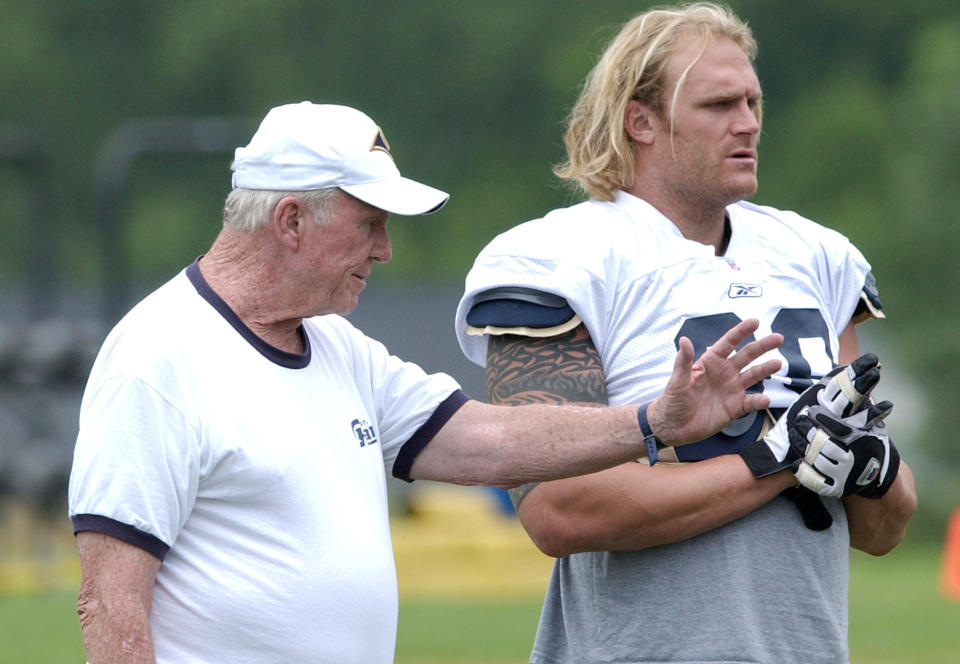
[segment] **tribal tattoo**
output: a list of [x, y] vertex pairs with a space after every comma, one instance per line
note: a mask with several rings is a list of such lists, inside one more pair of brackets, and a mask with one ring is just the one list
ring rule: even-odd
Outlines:
[[581, 325], [568, 333], [550, 338], [535, 338], [512, 335], [490, 336], [487, 359], [487, 390], [490, 403], [517, 405], [532, 403], [562, 404], [567, 403], [606, 405], [608, 398], [605, 381], [598, 353], [585, 327]]
[[[550, 338], [536, 338], [513, 335], [491, 336], [488, 343], [487, 366], [487, 389], [489, 403], [512, 405], [537, 404], [561, 404], [570, 403], [587, 406], [607, 405], [608, 395], [599, 355], [585, 326], [581, 324], [570, 332]], [[510, 489], [509, 493], [515, 508], [539, 483], [531, 483]]]

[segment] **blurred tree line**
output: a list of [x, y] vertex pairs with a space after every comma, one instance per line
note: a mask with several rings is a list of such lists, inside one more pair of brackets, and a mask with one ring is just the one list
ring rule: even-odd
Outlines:
[[[232, 0], [37, 0], [29, 2], [0, 2], [0, 124], [28, 128], [48, 155], [53, 187], [38, 211], [24, 191], [23, 175], [0, 162], [0, 281], [14, 284], [23, 279], [26, 227], [41, 224], [50, 274], [61, 284], [95, 287], [101, 266], [94, 166], [106, 136], [121, 123], [137, 118], [223, 116], [248, 123], [250, 133], [269, 106], [306, 99], [353, 105], [367, 112], [382, 126], [402, 171], [453, 193], [450, 204], [437, 216], [391, 222], [396, 257], [377, 279], [460, 281], [478, 250], [497, 232], [576, 199], [552, 177], [550, 166], [561, 159], [563, 120], [588, 69], [620, 24], [651, 3], [616, 0], [533, 2], [494, 0], [478, 4], [422, 0], [388, 1]], [[928, 460], [920, 498], [943, 511], [960, 500], [948, 473], [960, 469], [960, 408], [958, 309], [949, 294], [960, 286], [960, 233], [954, 231], [960, 196], [960, 7], [954, 0], [745, 0], [729, 2], [753, 27], [761, 46], [757, 66], [766, 94], [758, 202], [796, 210], [848, 234], [872, 262], [890, 320], [865, 326], [923, 388], [930, 407], [918, 429], [917, 446]], [[124, 205], [125, 245], [136, 281], [159, 283], [206, 248], [220, 226], [220, 207], [230, 185], [229, 154], [136, 164]]]

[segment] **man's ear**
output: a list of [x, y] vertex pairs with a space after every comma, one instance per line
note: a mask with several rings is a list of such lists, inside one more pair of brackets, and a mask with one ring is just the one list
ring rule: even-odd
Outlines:
[[624, 112], [624, 129], [633, 142], [644, 144], [652, 144], [654, 137], [652, 118], [653, 113], [649, 106], [635, 100], [630, 100]]
[[306, 221], [307, 210], [304, 202], [294, 196], [287, 196], [280, 200], [273, 209], [270, 220], [271, 227], [281, 243], [294, 251], [298, 250], [302, 235], [302, 231]]

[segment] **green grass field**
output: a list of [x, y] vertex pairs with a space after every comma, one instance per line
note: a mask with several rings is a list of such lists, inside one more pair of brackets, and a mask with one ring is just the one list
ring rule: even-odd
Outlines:
[[[937, 547], [906, 547], [880, 559], [856, 553], [852, 557], [850, 638], [853, 664], [955, 664], [960, 661], [960, 601], [946, 600], [938, 590], [940, 551]], [[399, 664], [501, 664], [526, 662], [540, 606], [539, 596], [499, 601], [454, 599], [401, 599], [397, 660]], [[2, 661], [36, 664], [76, 664], [84, 661], [79, 629], [74, 613], [72, 593], [0, 597], [0, 641], [3, 645]]]

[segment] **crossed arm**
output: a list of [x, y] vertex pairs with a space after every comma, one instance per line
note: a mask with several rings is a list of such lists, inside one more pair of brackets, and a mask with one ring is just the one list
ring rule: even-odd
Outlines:
[[[900, 468], [895, 481], [885, 496], [879, 500], [872, 500], [855, 495], [843, 499], [848, 518], [851, 546], [874, 555], [882, 555], [893, 549], [904, 537], [907, 525], [917, 506], [917, 497], [913, 474], [906, 462], [901, 459]], [[840, 364], [847, 364], [860, 355], [858, 342], [854, 327], [851, 323], [840, 337]]]
[[[765, 504], [795, 482], [788, 470], [757, 481], [737, 455], [727, 455], [680, 466], [629, 463], [580, 477], [523, 486], [511, 490], [523, 526], [542, 552], [558, 557], [589, 550], [631, 551], [684, 540], [735, 520]], [[514, 336], [490, 337], [487, 366], [488, 395], [492, 403], [513, 404], [543, 402], [605, 405], [608, 399], [601, 362], [586, 329], [582, 326], [567, 334], [545, 340]], [[852, 545], [876, 554], [885, 553], [900, 541], [911, 512], [912, 479], [904, 464], [903, 475], [881, 502], [859, 498], [847, 500]]]

